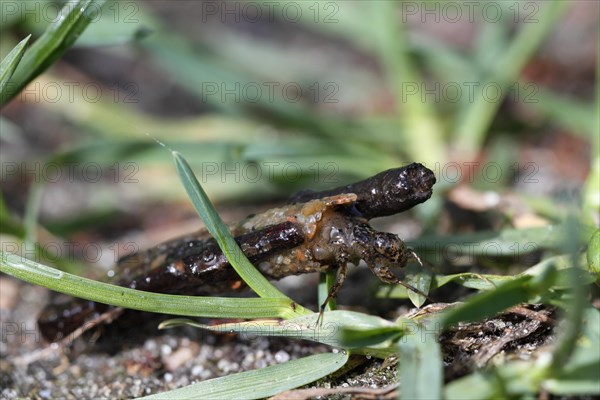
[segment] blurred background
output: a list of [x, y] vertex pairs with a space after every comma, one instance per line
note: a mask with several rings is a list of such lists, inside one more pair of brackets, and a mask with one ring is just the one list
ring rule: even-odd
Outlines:
[[[417, 209], [418, 215], [399, 216], [393, 230], [410, 238], [423, 232], [442, 233], [492, 228], [534, 226], [561, 219], [562, 206], [587, 204], [585, 219], [597, 222], [598, 186], [585, 186], [598, 163], [597, 65], [598, 51], [598, 3], [587, 1], [459, 2], [157, 1], [108, 1], [93, 15], [92, 22], [67, 52], [2, 108], [0, 132], [2, 167], [3, 233], [24, 238], [33, 227], [41, 242], [63, 238], [83, 243], [102, 243], [103, 248], [125, 234], [141, 248], [201, 226], [174, 171], [171, 155], [157, 141], [184, 154], [227, 222], [285, 200], [294, 190], [336, 186], [414, 161], [426, 164], [438, 177], [433, 199]], [[63, 2], [3, 2], [0, 48], [2, 57], [30, 32], [35, 40], [56, 19]], [[92, 263], [109, 267], [127, 248], [96, 259], [79, 247], [70, 263], [54, 256], [54, 264]]]

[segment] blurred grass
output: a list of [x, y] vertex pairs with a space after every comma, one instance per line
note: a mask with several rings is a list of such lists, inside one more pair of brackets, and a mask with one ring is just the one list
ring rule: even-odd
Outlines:
[[[536, 50], [554, 26], [559, 17], [564, 14], [570, 3], [562, 0], [550, 3], [545, 3], [537, 17], [540, 22], [532, 24], [525, 24], [514, 38], [502, 46], [498, 46], [497, 41], [501, 43], [504, 35], [492, 33], [480, 37], [485, 39], [489, 38], [493, 41], [491, 43], [481, 39], [480, 56], [475, 62], [483, 66], [483, 70], [479, 72], [476, 80], [484, 86], [491, 84], [497, 85], [503, 89], [501, 93], [506, 93], [509, 85], [517, 80], [520, 72]], [[465, 106], [456, 121], [454, 133], [457, 147], [466, 159], [472, 159], [474, 155], [480, 148], [493, 118], [501, 105], [501, 101], [490, 101], [484, 97], [484, 91], [477, 91], [473, 103]], [[502, 24], [485, 24], [483, 32], [494, 30], [508, 25]], [[510, 15], [504, 12], [505, 19]], [[490, 48], [493, 53], [490, 57]], [[506, 8], [508, 3], [503, 3]]]
[[[449, 160], [451, 146], [464, 149], [465, 161], [473, 158], [482, 145], [500, 102], [487, 102], [479, 98], [473, 102], [456, 104], [455, 120], [442, 119], [439, 111], [450, 105], [424, 102], [420, 87], [425, 81], [415, 63], [414, 52], [422, 55], [442, 82], [461, 82], [474, 79], [506, 85], [517, 79], [518, 73], [545, 37], [556, 19], [565, 12], [567, 2], [556, 2], [542, 8], [538, 24], [527, 24], [515, 38], [509, 39], [501, 24], [482, 24], [482, 34], [471, 58], [447, 48], [441, 50], [436, 43], [416, 41], [416, 47], [410, 47], [403, 27], [394, 22], [401, 6], [392, 2], [373, 2], [371, 6], [355, 3], [334, 3], [340, 23], [333, 24], [315, 23], [307, 18], [301, 22], [308, 28], [330, 36], [343, 38], [359, 48], [377, 50], [373, 56], [380, 60], [385, 72], [384, 80], [391, 85], [395, 108], [394, 115], [369, 116], [357, 114], [349, 117], [329, 112], [317, 112], [304, 102], [292, 102], [277, 96], [270, 102], [263, 95], [257, 104], [233, 100], [232, 96], [224, 101], [218, 96], [207, 96], [204, 89], [206, 84], [229, 87], [269, 81], [269, 75], [277, 76], [276, 66], [283, 62], [274, 45], [266, 46], [264, 52], [272, 51], [272, 67], [257, 57], [235, 65], [230, 62], [229, 42], [218, 52], [209, 45], [200, 45], [168, 27], [141, 4], [135, 15], [136, 24], [102, 18], [92, 24], [93, 31], [84, 33], [76, 46], [121, 44], [127, 36], [174, 80], [202, 103], [221, 115], [218, 119], [224, 124], [254, 122], [258, 119], [270, 123], [284, 134], [249, 131], [242, 126], [231, 137], [230, 145], [246, 149], [251, 134], [253, 143], [261, 143], [259, 152], [252, 150], [224, 154], [215, 158], [225, 161], [234, 160], [242, 162], [289, 162], [298, 160], [299, 150], [304, 148], [307, 159], [314, 157], [315, 149], [319, 149], [323, 159], [337, 164], [340, 177], [363, 177], [410, 160], [416, 160], [432, 165]], [[71, 113], [72, 102], [61, 100], [56, 103], [44, 105], [65, 116], [84, 134], [89, 132], [113, 142], [115, 138], [129, 137], [144, 141], [143, 131], [159, 138], [164, 131], [174, 140], [183, 139], [181, 152], [191, 160], [205, 157], [193, 157], [183, 148], [197, 143], [210, 145], [210, 138], [203, 133], [215, 119], [208, 121], [206, 117], [173, 121], [148, 116], [132, 108], [105, 101], [94, 103], [76, 100], [82, 112]], [[586, 123], [593, 114], [591, 105], [563, 99], [548, 91], [538, 108], [547, 116], [588, 136], [593, 132]], [[378, 19], [379, 24], [365, 24], [361, 17], [364, 13]], [[406, 85], [418, 87], [414, 95], [406, 96]], [[292, 82], [306, 82], [301, 75], [287, 77]], [[262, 74], [255, 73], [256, 63], [262, 66]], [[151, 33], [145, 37], [139, 34], [140, 29]], [[376, 85], [379, 78], [371, 76], [371, 82]], [[198, 133], [193, 137], [186, 135], [190, 130]], [[352, 159], [361, 158], [360, 168]], [[358, 26], [353, 34], [347, 26]], [[117, 55], [126, 59], [132, 56], [124, 53]], [[502, 62], [497, 62], [497, 54], [502, 54]], [[577, 112], [581, 113], [580, 118], [571, 117]], [[240, 194], [249, 189], [239, 187]], [[220, 188], [212, 191], [218, 197]]]
[[251, 298], [224, 298], [205, 296], [184, 296], [145, 292], [114, 285], [103, 283], [73, 275], [45, 265], [30, 260], [18, 255], [0, 251], [0, 271], [30, 283], [46, 287], [52, 290], [73, 296], [116, 306], [145, 311], [186, 316], [227, 318], [243, 318], [247, 317], [258, 318], [290, 317], [297, 314], [290, 310], [290, 300], [283, 298], [269, 298], [265, 299]]
[[72, 2], [66, 4], [56, 19], [36, 41], [24, 55], [8, 84], [3, 88], [0, 99], [0, 108], [4, 105], [23, 89], [26, 85], [50, 66], [68, 49], [69, 49], [91, 21], [93, 17], [92, 13], [98, 11], [102, 6], [105, 0], [81, 0], [76, 3]]
[[31, 37], [31, 34], [24, 39], [16, 46], [11, 51], [2, 61], [0, 65], [0, 93], [4, 93], [5, 89], [11, 78], [25, 51], [27, 45]]

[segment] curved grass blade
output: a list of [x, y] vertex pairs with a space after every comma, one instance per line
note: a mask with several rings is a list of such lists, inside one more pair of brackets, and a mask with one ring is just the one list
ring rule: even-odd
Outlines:
[[330, 374], [344, 366], [348, 359], [348, 354], [344, 352], [326, 353], [311, 356], [277, 365], [209, 380], [187, 386], [183, 388], [164, 393], [143, 397], [143, 399], [181, 400], [186, 399], [258, 399], [268, 397], [307, 384]]
[[[451, 275], [433, 276], [431, 282], [430, 290], [439, 288], [451, 282], [455, 282], [465, 287], [480, 290], [490, 290], [495, 288], [502, 283], [514, 280], [516, 276], [510, 276], [487, 274], [481, 274], [466, 272]], [[379, 289], [376, 297], [387, 298], [407, 298], [411, 292], [404, 287], [397, 285], [393, 287], [385, 286]]]
[[99, 282], [67, 273], [35, 262], [14, 254], [0, 253], [0, 271], [19, 279], [34, 284], [59, 292], [85, 299], [112, 305], [144, 311], [177, 315], [201, 317], [232, 318], [288, 318], [294, 314], [290, 312], [290, 300], [281, 298], [273, 299], [247, 298], [227, 298], [171, 295], [145, 292]]
[[345, 347], [340, 335], [343, 330], [347, 328], [365, 330], [392, 327], [398, 329], [393, 323], [379, 317], [369, 315], [351, 311], [337, 310], [324, 313], [323, 322], [318, 324], [319, 313], [315, 313], [282, 321], [278, 320], [264, 320], [237, 322], [214, 325], [201, 324], [191, 320], [182, 318], [165, 321], [160, 324], [159, 328], [168, 328], [183, 325], [187, 325], [218, 332], [226, 332], [252, 336], [275, 336], [310, 340], [337, 347]]
[[219, 246], [236, 271], [245, 282], [261, 297], [278, 298], [289, 299], [265, 278], [250, 262], [245, 256], [233, 238], [228, 228], [217, 213], [184, 157], [178, 152], [172, 153], [181, 180], [193, 204], [206, 226], [211, 235], [215, 238]]
[[532, 279], [532, 276], [523, 276], [503, 284], [494, 290], [482, 293], [474, 296], [465, 303], [449, 311], [442, 319], [444, 326], [448, 327], [459, 322], [474, 321], [493, 315], [513, 305], [525, 302], [531, 297], [532, 292], [529, 284]]
[[31, 37], [31, 34], [24, 39], [19, 42], [0, 63], [0, 99], [5, 98], [4, 90], [19, 63], [20, 62]]
[[[523, 276], [532, 276], [536, 277], [544, 274], [547, 268], [551, 265], [556, 269], [558, 273], [553, 284], [553, 289], [560, 289], [569, 288], [568, 277], [570, 265], [570, 260], [568, 255], [559, 255], [548, 258], [529, 268], [525, 271], [516, 275], [481, 274], [469, 272], [447, 275], [433, 276], [430, 289], [437, 289], [451, 282], [454, 282], [468, 288], [485, 291], [492, 290], [504, 283], [510, 282]], [[408, 290], [401, 286], [384, 286], [377, 292], [377, 297], [384, 298], [407, 298], [409, 294]], [[585, 285], [594, 282], [594, 274], [587, 275], [581, 271], [580, 278]], [[581, 261], [582, 263], [584, 258], [582, 254]]]
[[347, 348], [358, 348], [372, 346], [381, 346], [386, 342], [391, 341], [393, 342], [404, 334], [404, 330], [402, 326], [390, 326], [386, 327], [381, 327], [365, 329], [357, 329], [343, 326], [340, 335], [340, 343]]
[[[415, 263], [411, 263], [405, 268], [406, 282], [407, 283], [420, 291], [421, 293], [416, 292], [412, 290], [407, 290], [408, 297], [416, 308], [420, 308], [425, 302], [427, 298], [420, 293], [428, 294], [430, 292], [432, 280], [432, 275], [429, 270]], [[400, 284], [395, 286], [401, 286]]]
[[446, 327], [462, 321], [475, 321], [495, 314], [513, 305], [530, 301], [538, 302], [550, 293], [550, 289], [560, 288], [564, 281], [576, 280], [582, 284], [576, 288], [583, 293], [586, 289], [584, 283], [591, 283], [592, 279], [589, 274], [581, 276], [582, 269], [576, 268], [568, 268], [558, 271], [556, 261], [560, 261], [564, 258], [556, 257], [539, 264], [514, 279], [508, 282], [503, 283], [493, 290], [475, 295], [462, 305], [452, 309], [441, 318], [442, 325]]
[[11, 84], [7, 86], [0, 99], [0, 107], [4, 105], [18, 93], [32, 80], [46, 69], [68, 49], [85, 29], [99, 11], [105, 0], [81, 0], [76, 3], [68, 2], [63, 7], [53, 23], [48, 27], [44, 33], [25, 53], [11, 79]]

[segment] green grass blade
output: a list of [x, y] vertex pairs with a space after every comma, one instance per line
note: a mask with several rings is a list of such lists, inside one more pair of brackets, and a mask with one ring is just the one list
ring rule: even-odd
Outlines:
[[[337, 271], [331, 270], [320, 274], [320, 279], [318, 289], [318, 306], [322, 305], [325, 301], [330, 291], [336, 280], [337, 276]], [[330, 311], [336, 309], [337, 305], [336, 299], [332, 298], [327, 302], [325, 310]]]
[[593, 139], [594, 145], [592, 149], [592, 162], [591, 169], [584, 187], [583, 214], [584, 222], [591, 225], [594, 224], [594, 217], [600, 213], [600, 149], [598, 146], [598, 139]]
[[370, 3], [376, 14], [380, 47], [380, 56], [385, 67], [387, 76], [394, 90], [395, 101], [398, 119], [398, 127], [403, 133], [403, 145], [409, 158], [419, 161], [427, 165], [443, 164], [445, 159], [445, 151], [443, 147], [442, 130], [440, 122], [430, 104], [422, 100], [422, 89], [425, 81], [413, 64], [409, 51], [407, 33], [402, 24], [398, 23], [397, 18], [399, 11], [399, 2], [384, 1]]
[[448, 311], [441, 319], [443, 326], [449, 326], [460, 322], [475, 321], [494, 315], [514, 305], [531, 301], [538, 302], [549, 294], [550, 287], [554, 289], [568, 281], [570, 286], [574, 279], [579, 283], [578, 290], [584, 294], [587, 289], [586, 284], [592, 283], [593, 279], [590, 275], [578, 268], [568, 268], [557, 271], [557, 267], [564, 261], [564, 257], [555, 257], [544, 261], [512, 280], [501, 284], [492, 290], [475, 295], [459, 306]]
[[25, 230], [22, 223], [11, 216], [9, 211], [5, 203], [3, 195], [0, 192], [0, 235], [10, 235], [22, 239], [25, 237]]
[[2, 61], [0, 64], [0, 99], [6, 97], [4, 90], [13, 74], [17, 66], [21, 60], [31, 36], [31, 34], [17, 44]]
[[[439, 288], [451, 282], [455, 282], [465, 287], [480, 290], [492, 290], [501, 283], [511, 281], [517, 277], [511, 276], [485, 274], [481, 274], [467, 272], [457, 274], [433, 276], [430, 284], [429, 291]], [[393, 287], [385, 286], [379, 289], [376, 297], [385, 298], [408, 298], [411, 291], [401, 285], [397, 285]]]
[[576, 347], [568, 363], [562, 365], [555, 375], [545, 381], [543, 385], [551, 393], [557, 395], [592, 394], [600, 395], [600, 381], [598, 378], [600, 375], [600, 343], [600, 311], [591, 307], [587, 307], [584, 311], [584, 317], [582, 321], [582, 334], [576, 343]]
[[401, 387], [401, 398], [406, 399], [442, 399], [443, 377], [443, 370], [440, 346], [437, 340], [437, 330], [430, 327], [413, 324], [412, 326], [406, 325], [407, 330], [412, 330], [413, 334], [405, 335], [399, 342], [399, 379]]
[[309, 383], [335, 372], [347, 362], [349, 356], [344, 352], [326, 353], [315, 355], [273, 366], [213, 379], [190, 385], [186, 387], [168, 392], [145, 397], [142, 399], [159, 399], [166, 400], [175, 399], [179, 400], [188, 399], [258, 399], [268, 397]]
[[[418, 290], [424, 294], [428, 294], [430, 292], [432, 280], [432, 274], [430, 270], [416, 263], [410, 263], [405, 270], [405, 282]], [[419, 308], [427, 301], [426, 297], [419, 293], [412, 290], [408, 290], [407, 295], [415, 307]], [[396, 285], [399, 286], [403, 285]]]
[[474, 373], [453, 381], [446, 385], [444, 389], [444, 398], [447, 400], [472, 400], [491, 399], [502, 398], [501, 394], [494, 391], [494, 386], [490, 381], [489, 377], [479, 372]]
[[168, 328], [183, 325], [187, 325], [218, 332], [233, 332], [249, 336], [274, 336], [310, 340], [337, 347], [345, 347], [341, 332], [345, 329], [350, 329], [366, 331], [392, 327], [397, 332], [401, 329], [392, 323], [382, 318], [352, 311], [336, 310], [335, 311], [325, 312], [322, 323], [316, 324], [319, 314], [315, 313], [282, 321], [278, 320], [268, 320], [237, 322], [214, 325], [206, 325], [187, 319], [174, 319], [162, 322], [159, 328]]
[[[553, 282], [553, 289], [567, 289], [571, 287], [569, 279], [571, 265], [570, 256], [564, 255], [560, 255], [545, 259], [521, 273], [516, 275], [507, 275], [483, 274], [468, 272], [446, 275], [433, 276], [430, 289], [437, 289], [451, 282], [454, 282], [468, 288], [484, 291], [492, 290], [504, 283], [509, 282], [524, 276], [541, 277], [536, 279], [542, 279], [549, 267], [557, 269], [557, 274]], [[377, 292], [377, 297], [384, 298], [408, 298], [410, 291], [401, 286], [384, 286]], [[595, 281], [597, 275], [592, 271], [588, 274], [581, 270], [579, 276], [582, 284], [589, 284]], [[584, 262], [584, 256], [580, 255], [580, 262]]]
[[289, 315], [289, 300], [283, 299], [235, 298], [226, 298], [191, 296], [180, 296], [145, 292], [99, 282], [67, 273], [35, 262], [16, 255], [0, 252], [0, 271], [27, 282], [48, 288], [55, 291], [93, 301], [144, 311], [186, 316], [228, 318], [272, 318], [279, 317], [283, 318]]
[[[488, 85], [500, 85], [503, 94], [506, 95], [509, 84], [517, 80], [519, 73], [548, 34], [555, 25], [556, 20], [565, 12], [570, 3], [566, 1], [558, 1], [554, 2], [545, 2], [536, 17], [540, 20], [536, 23], [525, 24], [499, 59], [495, 60], [493, 71], [481, 80], [481, 87]], [[458, 118], [456, 122], [454, 136], [457, 141], [456, 148], [463, 150], [464, 158], [472, 159], [483, 143], [487, 131], [502, 102], [501, 99], [490, 101], [485, 95], [484, 90], [480, 90], [475, 93], [475, 97], [467, 103], [465, 101], [462, 117]]]
[[184, 157], [179, 153], [173, 151], [173, 155], [179, 176], [193, 204], [206, 226], [211, 235], [215, 238], [219, 246], [242, 279], [261, 297], [280, 298], [288, 298], [266, 279], [250, 262], [245, 256], [235, 241], [226, 225], [217, 213]]
[[460, 322], [471, 321], [476, 321], [486, 317], [491, 316], [513, 305], [525, 302], [531, 297], [532, 292], [529, 287], [532, 276], [523, 276], [512, 281], [503, 284], [494, 290], [482, 293], [474, 296], [465, 303], [449, 311], [443, 319], [443, 326], [450, 326]]
[[92, 20], [106, 0], [81, 0], [77, 3], [67, 2], [55, 20], [38, 40], [27, 50], [12, 77], [10, 83], [2, 93], [0, 100], [0, 107], [4, 105], [18, 93], [32, 80], [52, 64], [71, 46]]
[[387, 327], [380, 327], [365, 329], [357, 329], [349, 327], [343, 327], [340, 336], [340, 341], [344, 348], [362, 348], [372, 346], [380, 346], [386, 342], [391, 341], [393, 342], [404, 334], [404, 330], [402, 326], [389, 326]]
[[565, 224], [566, 228], [564, 233], [565, 249], [569, 254], [572, 267], [567, 270], [572, 295], [570, 297], [565, 306], [565, 315], [560, 331], [557, 335], [556, 342], [553, 353], [551, 369], [555, 371], [560, 371], [569, 360], [576, 347], [576, 341], [580, 333], [583, 326], [584, 311], [587, 301], [588, 286], [583, 283], [580, 277], [579, 258], [580, 241], [578, 239], [577, 235], [580, 229], [577, 217], [574, 215], [570, 215]]
[[598, 283], [600, 280], [600, 229], [597, 229], [590, 240], [586, 254], [587, 263], [588, 269], [595, 277]]
[[[229, 96], [222, 97], [219, 93], [217, 88], [226, 88], [245, 87], [249, 84], [255, 84], [263, 79], [250, 71], [234, 67], [232, 63], [225, 62], [217, 57], [213, 53], [192, 45], [183, 38], [176, 35], [156, 34], [142, 42], [143, 46], [164, 69], [177, 81], [204, 102], [226, 114], [239, 116], [251, 113], [251, 109], [262, 109], [262, 116], [268, 116], [268, 119], [280, 124], [304, 127], [306, 132], [317, 131], [323, 135], [336, 136], [341, 139], [347, 137], [347, 128], [341, 120], [328, 120], [312, 113], [306, 105], [301, 102], [290, 102], [276, 90], [272, 98], [268, 96], [262, 96], [248, 108], [246, 102]], [[214, 89], [217, 93], [211, 95]]]

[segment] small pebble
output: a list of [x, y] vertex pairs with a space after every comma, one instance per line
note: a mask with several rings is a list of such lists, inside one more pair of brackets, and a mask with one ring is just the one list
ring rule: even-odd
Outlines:
[[288, 361], [289, 361], [290, 357], [288, 353], [282, 350], [279, 350], [274, 356], [275, 360], [279, 363], [284, 363]]
[[201, 365], [194, 365], [196, 366], [192, 367], [191, 372], [192, 376], [200, 376], [204, 369]]
[[168, 355], [172, 353], [172, 347], [168, 345], [164, 344], [161, 347], [161, 353], [164, 357], [164, 355]]

